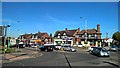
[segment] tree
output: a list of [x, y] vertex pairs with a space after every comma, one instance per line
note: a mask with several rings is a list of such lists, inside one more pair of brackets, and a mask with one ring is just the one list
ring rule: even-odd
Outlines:
[[120, 43], [120, 32], [115, 32], [112, 37], [116, 42], [117, 40], [118, 45], [120, 45], [119, 41]]

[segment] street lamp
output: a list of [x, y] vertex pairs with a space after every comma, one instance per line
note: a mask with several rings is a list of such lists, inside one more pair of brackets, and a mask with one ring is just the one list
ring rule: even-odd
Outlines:
[[[84, 20], [85, 26], [84, 24], [85, 32], [85, 38], [84, 36], [85, 40], [85, 45], [87, 48], [87, 19]], [[80, 17], [80, 19], [83, 19], [83, 17]]]
[[6, 40], [7, 32], [7, 28], [11, 26], [9, 25], [5, 25], [4, 28], [5, 33], [4, 36], [4, 60], [5, 58], [5, 52], [7, 49], [5, 48], [7, 48], [6, 44]]
[[7, 28], [11, 26], [9, 25], [5, 25], [4, 28], [5, 33], [4, 36], [4, 45], [6, 45], [6, 40], [7, 32]]

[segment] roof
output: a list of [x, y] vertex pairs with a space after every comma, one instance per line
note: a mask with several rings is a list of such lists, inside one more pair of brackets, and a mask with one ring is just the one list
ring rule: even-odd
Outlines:
[[39, 36], [37, 37], [40, 38], [46, 34], [49, 35], [46, 33], [38, 33], [34, 34], [30, 34], [19, 35], [22, 36], [27, 39], [32, 38], [33, 35], [35, 36]]
[[55, 35], [54, 36], [54, 37], [58, 37], [57, 36], [59, 32], [62, 36], [64, 32], [65, 33], [68, 34], [66, 35], [72, 37], [77, 30], [78, 29], [73, 29], [75, 30], [68, 30], [56, 31]]
[[110, 38], [103, 38], [103, 40], [108, 40]]
[[83, 30], [79, 33], [82, 34], [83, 34], [87, 31], [88, 34], [93, 34], [97, 33], [97, 30], [95, 29], [86, 29], [88, 30]]
[[32, 37], [32, 34], [26, 34], [22, 35], [24, 38], [29, 39]]

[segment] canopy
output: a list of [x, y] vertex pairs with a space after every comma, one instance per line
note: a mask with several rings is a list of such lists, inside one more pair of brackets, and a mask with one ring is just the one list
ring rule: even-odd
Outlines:
[[33, 40], [36, 42], [43, 42], [40, 40]]

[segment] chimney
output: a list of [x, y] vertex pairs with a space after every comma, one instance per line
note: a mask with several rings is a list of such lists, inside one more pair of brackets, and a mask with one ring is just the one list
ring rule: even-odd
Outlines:
[[97, 24], [97, 32], [100, 32], [100, 24]]
[[78, 33], [80, 33], [80, 28], [78, 28]]
[[65, 32], [66, 31], [69, 29], [65, 28]]
[[50, 37], [52, 37], [52, 33], [51, 32]]
[[38, 33], [39, 34], [40, 34], [39, 30]]

